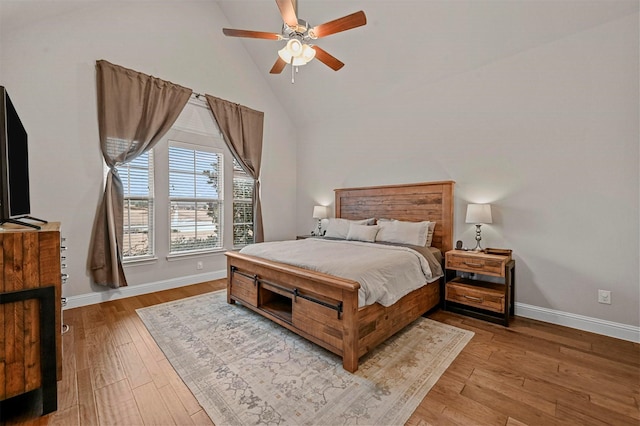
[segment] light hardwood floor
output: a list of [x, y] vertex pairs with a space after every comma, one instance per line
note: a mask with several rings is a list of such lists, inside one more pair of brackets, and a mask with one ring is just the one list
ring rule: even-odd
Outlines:
[[[475, 336], [427, 395], [408, 422], [410, 426], [439, 425], [524, 425], [578, 424], [583, 425], [640, 425], [640, 345], [581, 331], [516, 317], [508, 328], [450, 313], [438, 311], [427, 316], [433, 319], [475, 332]], [[11, 401], [3, 414], [8, 425], [56, 424], [67, 425], [166, 425], [213, 424], [177, 375], [136, 314], [134, 309], [224, 288], [224, 281], [216, 281], [64, 311], [64, 322], [72, 327], [63, 337], [63, 378], [58, 384], [58, 412], [39, 418], [37, 394]]]

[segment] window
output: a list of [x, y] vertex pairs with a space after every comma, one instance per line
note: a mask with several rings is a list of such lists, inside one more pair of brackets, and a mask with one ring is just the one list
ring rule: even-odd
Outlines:
[[153, 156], [152, 151], [148, 151], [129, 163], [116, 167], [123, 185], [124, 196], [123, 217], [123, 225], [124, 234], [122, 252], [124, 259], [149, 257], [154, 255], [154, 225]]
[[128, 263], [145, 262], [153, 258], [179, 259], [190, 254], [196, 255], [228, 248], [237, 248], [254, 242], [253, 194], [254, 181], [234, 158], [224, 141], [211, 112], [205, 102], [190, 100], [170, 130], [153, 148], [130, 163], [116, 168], [124, 185], [124, 225], [123, 258]]
[[233, 162], [234, 177], [233, 178], [233, 247], [240, 247], [254, 242], [253, 221], [253, 201], [254, 179], [246, 173], [238, 161], [234, 157]]
[[223, 195], [224, 191], [223, 180], [224, 168], [222, 152], [207, 151], [185, 147], [170, 141], [169, 150], [169, 197], [170, 219], [170, 253], [180, 253], [221, 248], [223, 244]]

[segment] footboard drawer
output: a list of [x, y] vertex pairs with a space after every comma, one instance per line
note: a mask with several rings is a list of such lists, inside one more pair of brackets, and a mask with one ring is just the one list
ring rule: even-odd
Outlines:
[[258, 306], [258, 286], [252, 275], [249, 274], [238, 269], [234, 269], [232, 272], [230, 284], [230, 293], [232, 298], [241, 301], [248, 303], [254, 306]]
[[297, 297], [293, 305], [293, 326], [329, 344], [339, 350], [343, 349], [342, 329], [343, 327], [342, 320], [338, 318], [338, 312], [333, 309], [303, 298]]

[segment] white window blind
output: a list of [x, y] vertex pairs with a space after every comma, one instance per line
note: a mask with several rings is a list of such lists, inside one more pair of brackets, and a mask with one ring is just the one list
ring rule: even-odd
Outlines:
[[196, 149], [186, 147], [174, 142], [169, 142], [169, 192], [170, 214], [170, 253], [181, 253], [222, 248], [223, 239], [223, 198], [224, 191], [223, 168], [223, 154], [219, 152]]
[[123, 220], [123, 227], [124, 231], [122, 252], [124, 260], [154, 256], [154, 206], [153, 151], [151, 150], [142, 154], [129, 163], [116, 167], [123, 185], [124, 197]]
[[235, 248], [247, 245], [254, 242], [253, 220], [253, 201], [254, 179], [244, 171], [242, 167], [236, 159], [233, 159], [234, 172], [233, 183], [233, 244]]

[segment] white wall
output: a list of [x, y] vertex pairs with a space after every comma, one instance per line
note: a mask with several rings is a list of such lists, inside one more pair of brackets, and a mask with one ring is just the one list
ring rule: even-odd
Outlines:
[[[263, 164], [263, 204], [268, 240], [309, 232], [315, 224], [310, 214], [313, 204], [333, 202], [333, 188], [449, 179], [456, 180], [455, 238], [473, 244], [474, 227], [463, 222], [466, 202], [491, 202], [494, 206], [494, 224], [483, 227], [484, 245], [514, 248], [517, 265], [516, 302], [638, 327], [639, 323], [639, 230], [638, 13], [561, 37], [531, 37], [538, 43], [514, 54], [424, 83], [422, 77], [429, 69], [429, 56], [416, 55], [410, 67], [377, 61], [372, 70], [391, 77], [361, 93], [370, 97], [350, 108], [341, 108], [341, 91], [331, 94], [333, 114], [313, 116], [308, 125], [295, 128], [266, 83], [267, 74], [249, 59], [240, 41], [222, 37], [219, 29], [228, 24], [215, 2], [66, 2], [2, 0], [0, 14], [12, 13], [0, 26], [0, 83], [8, 88], [30, 135], [32, 215], [62, 222], [69, 249], [67, 262], [72, 279], [64, 288], [64, 295], [100, 294], [108, 298], [115, 292], [91, 285], [86, 268], [89, 235], [103, 184], [97, 135], [94, 64], [100, 58], [266, 112]], [[156, 264], [127, 268], [132, 286], [185, 277], [197, 281], [194, 259], [167, 263], [161, 258]], [[528, 32], [563, 24], [573, 7], [561, 8], [553, 15], [556, 21], [539, 26], [527, 13], [506, 14], [504, 19], [523, 19]], [[219, 254], [205, 260], [205, 273], [219, 270], [224, 262]], [[596, 302], [597, 289], [612, 290], [612, 305], [603, 305]], [[475, 39], [462, 27], [449, 37]], [[443, 40], [431, 39], [431, 45], [441, 45]], [[321, 88], [328, 91], [341, 80]], [[494, 42], [510, 41], [508, 34]], [[370, 28], [383, 26], [373, 19]], [[349, 63], [357, 68], [356, 54]], [[295, 144], [297, 134], [305, 137]]]
[[[102, 192], [102, 163], [98, 139], [95, 85], [95, 60], [102, 59], [148, 74], [265, 112], [264, 146], [262, 172], [263, 212], [267, 239], [292, 238], [295, 230], [296, 163], [295, 128], [264, 80], [264, 74], [257, 69], [238, 41], [225, 38], [219, 29], [228, 24], [215, 3], [194, 1], [166, 2], [83, 2], [78, 2], [40, 2], [2, 3], [0, 13], [11, 13], [11, 20], [4, 19], [1, 31], [0, 73], [2, 85], [7, 87], [29, 135], [32, 214], [50, 221], [60, 221], [67, 241], [67, 271], [71, 278], [63, 288], [63, 296], [99, 295], [104, 300], [119, 293], [92, 284], [86, 267], [90, 235], [97, 205]], [[205, 263], [203, 271], [196, 271], [196, 258], [168, 262], [163, 257], [154, 263], [127, 267], [126, 272], [130, 286], [176, 280], [198, 282], [206, 275], [225, 269], [224, 255], [217, 254], [197, 258]]]
[[[451, 74], [432, 84], [420, 83], [421, 67], [397, 67], [397, 78], [370, 90], [378, 101], [316, 120], [298, 132], [308, 136], [298, 145], [298, 233], [308, 233], [314, 224], [311, 214], [313, 204], [333, 202], [333, 188], [452, 179], [456, 182], [455, 237], [473, 247], [475, 226], [463, 223], [467, 202], [487, 202], [493, 204], [494, 224], [483, 226], [483, 246], [513, 248], [516, 261], [516, 299], [518, 303], [637, 327], [640, 323], [639, 266], [639, 65], [638, 17], [637, 13], [557, 39], [548, 40], [534, 47], [465, 72]], [[597, 289], [612, 291], [612, 305], [597, 304]], [[461, 34], [456, 37], [473, 39], [474, 34]]]

